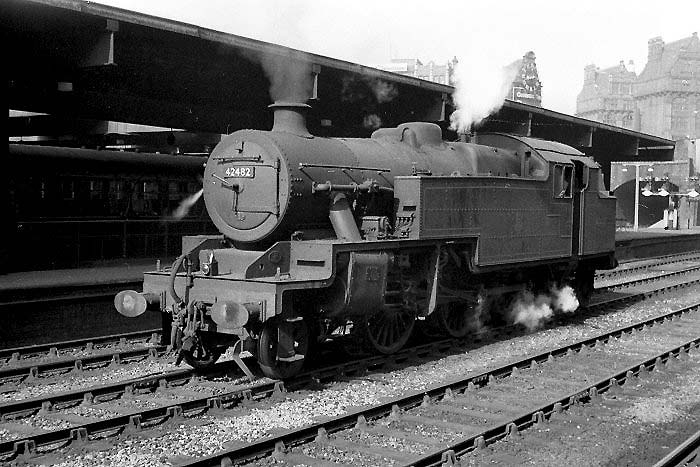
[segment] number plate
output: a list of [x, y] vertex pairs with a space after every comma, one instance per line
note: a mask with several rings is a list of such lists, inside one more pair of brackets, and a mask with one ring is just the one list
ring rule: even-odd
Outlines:
[[226, 178], [255, 178], [255, 167], [247, 166], [236, 166], [234, 167], [230, 167], [226, 169], [225, 174]]

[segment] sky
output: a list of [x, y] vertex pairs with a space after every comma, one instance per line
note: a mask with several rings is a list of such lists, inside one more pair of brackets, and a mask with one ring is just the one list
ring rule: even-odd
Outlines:
[[484, 60], [504, 66], [520, 58], [530, 50], [535, 52], [538, 71], [542, 85], [543, 107], [568, 114], [575, 114], [576, 98], [582, 87], [584, 67], [591, 63], [604, 69], [633, 59], [638, 74], [647, 62], [647, 40], [660, 35], [667, 44], [700, 31], [700, 0], [667, 0], [663, 2], [616, 0], [532, 0], [528, 1], [496, 0], [491, 2], [464, 0], [423, 1], [409, 0], [354, 0], [350, 1], [308, 0], [99, 0], [100, 3], [180, 21], [224, 32], [283, 45], [309, 52], [370, 66], [389, 62], [393, 58], [417, 58], [426, 63], [431, 60], [444, 63], [456, 55], [465, 72], [478, 71]]

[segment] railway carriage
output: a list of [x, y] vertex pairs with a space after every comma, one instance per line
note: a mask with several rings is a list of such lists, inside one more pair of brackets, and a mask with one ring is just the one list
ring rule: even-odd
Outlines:
[[187, 214], [176, 220], [172, 215], [184, 199], [191, 197], [201, 188], [201, 178], [206, 157], [168, 155], [15, 144], [9, 146], [9, 170], [19, 176], [10, 177], [3, 200], [8, 206], [1, 230], [8, 248], [6, 270], [37, 270], [83, 266], [93, 262], [142, 258], [165, 257], [174, 258], [180, 254], [182, 236], [197, 233], [213, 233], [217, 231], [206, 214], [203, 201], [195, 203]]
[[373, 352], [394, 353], [407, 342], [417, 323], [442, 334], [458, 337], [467, 335], [480, 321], [497, 318], [496, 311], [485, 313], [485, 303], [524, 289], [543, 291], [554, 285], [572, 284], [582, 302], [591, 294], [594, 270], [614, 267], [615, 198], [605, 189], [600, 165], [574, 148], [555, 142], [503, 134], [481, 134], [472, 142], [444, 142], [438, 125], [418, 122], [378, 130], [368, 139], [317, 138], [308, 133], [305, 124], [306, 104], [275, 103], [275, 122], [271, 131], [242, 130], [225, 137], [208, 158], [204, 176], [205, 207], [221, 235], [184, 237], [183, 252], [170, 269], [145, 274], [143, 292], [123, 291], [114, 298], [118, 312], [134, 317], [148, 310], [160, 311], [172, 320], [171, 343], [191, 366], [210, 366], [228, 346], [254, 353], [265, 375], [287, 378], [299, 371], [317, 343], [341, 328], [354, 337], [348, 341]]

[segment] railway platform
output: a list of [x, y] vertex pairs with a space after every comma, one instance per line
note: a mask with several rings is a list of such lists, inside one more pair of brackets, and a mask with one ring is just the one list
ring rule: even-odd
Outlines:
[[691, 229], [675, 230], [667, 230], [655, 228], [641, 228], [636, 232], [632, 230], [616, 232], [616, 256], [619, 262], [630, 261], [652, 257], [677, 254], [691, 251], [700, 250], [700, 226]]
[[[140, 290], [144, 271], [156, 269], [156, 259], [139, 259], [78, 269], [17, 272], [0, 276], [0, 310], [4, 324], [0, 328], [0, 348], [14, 347], [70, 339], [76, 339], [98, 335], [153, 329], [161, 326], [160, 316], [156, 313], [147, 313], [135, 319], [126, 318], [113, 311], [113, 297], [118, 291], [126, 289]], [[686, 230], [640, 229], [636, 231], [620, 231], [616, 233], [616, 247], [618, 260], [622, 262], [700, 250], [700, 228]], [[170, 264], [164, 260], [163, 265]]]
[[110, 333], [119, 333], [157, 328], [161, 326], [161, 318], [155, 313], [147, 313], [135, 319], [126, 318], [113, 311], [113, 296], [122, 289], [140, 289], [144, 271], [155, 269], [155, 260], [138, 259], [127, 262], [113, 263], [77, 269], [63, 269], [40, 271], [28, 271], [11, 273], [0, 276], [0, 314], [4, 320], [0, 330], [0, 348], [38, 344], [69, 339], [78, 339]]

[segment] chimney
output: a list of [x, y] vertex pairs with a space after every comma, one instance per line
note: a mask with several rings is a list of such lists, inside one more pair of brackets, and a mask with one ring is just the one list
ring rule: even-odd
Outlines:
[[584, 84], [594, 84], [596, 80], [597, 71], [597, 67], [593, 64], [589, 64], [591, 65], [587, 65], [584, 69]]
[[274, 111], [274, 121], [272, 129], [273, 132], [283, 132], [292, 134], [306, 138], [310, 138], [314, 137], [309, 132], [306, 126], [306, 113], [311, 107], [305, 103], [279, 101], [267, 106]]
[[661, 37], [654, 37], [648, 41], [648, 61], [655, 61], [660, 60], [663, 52], [664, 46], [664, 42]]

